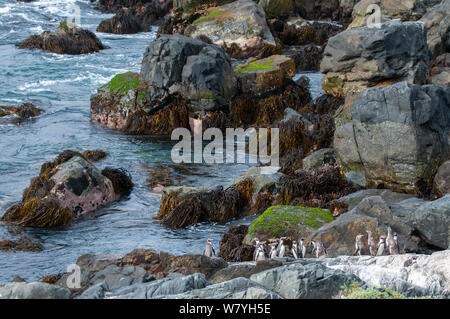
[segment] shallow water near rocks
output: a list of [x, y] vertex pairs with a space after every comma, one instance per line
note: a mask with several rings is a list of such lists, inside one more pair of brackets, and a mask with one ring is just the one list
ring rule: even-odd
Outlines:
[[[38, 174], [42, 163], [52, 159], [64, 149], [84, 150], [100, 148], [110, 154], [106, 159], [95, 164], [100, 168], [107, 166], [123, 167], [131, 173], [135, 188], [129, 197], [67, 227], [58, 229], [23, 229], [24, 235], [41, 242], [45, 248], [42, 252], [0, 252], [0, 284], [10, 281], [16, 274], [29, 281], [38, 280], [45, 275], [62, 272], [82, 254], [124, 254], [136, 248], [147, 248], [166, 251], [173, 254], [201, 253], [206, 238], [212, 238], [217, 249], [222, 234], [229, 225], [202, 224], [182, 230], [169, 230], [157, 224], [153, 218], [157, 214], [161, 196], [151, 192], [147, 185], [147, 168], [156, 165], [168, 165], [186, 185], [209, 187], [227, 184], [249, 168], [245, 164], [224, 165], [191, 165], [182, 169], [171, 163], [170, 151], [174, 142], [155, 138], [129, 136], [100, 127], [90, 122], [89, 100], [92, 93], [116, 74], [128, 71], [139, 72], [143, 53], [156, 34], [156, 27], [150, 32], [133, 35], [96, 34], [109, 48], [98, 53], [78, 56], [60, 55], [47, 52], [24, 50], [15, 47], [15, 43], [25, 40], [28, 36], [47, 30], [54, 30], [67, 16], [70, 4], [77, 4], [81, 9], [81, 27], [94, 31], [101, 20], [113, 16], [96, 11], [89, 0], [79, 1], [61, 1], [55, 0], [21, 3], [14, 0], [2, 0], [0, 4], [0, 105], [17, 105], [24, 102], [32, 102], [46, 112], [34, 120], [15, 125], [5, 121], [0, 122], [0, 216], [11, 205], [20, 200], [23, 190], [28, 186], [30, 179]], [[317, 85], [320, 74], [307, 74], [311, 79], [311, 90], [314, 95], [321, 91]], [[8, 227], [0, 223], [0, 240], [14, 238], [8, 231]], [[231, 223], [249, 223], [251, 219], [242, 219]]]

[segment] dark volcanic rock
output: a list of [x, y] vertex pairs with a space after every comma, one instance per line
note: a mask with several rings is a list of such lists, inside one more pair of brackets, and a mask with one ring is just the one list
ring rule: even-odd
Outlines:
[[54, 52], [60, 54], [70, 54], [74, 55], [91, 53], [99, 51], [106, 48], [96, 36], [91, 31], [82, 29], [74, 25], [71, 25], [66, 22], [61, 22], [60, 26], [52, 33], [48, 31], [44, 31], [41, 35], [31, 35], [28, 39], [16, 45], [21, 48], [37, 49]]

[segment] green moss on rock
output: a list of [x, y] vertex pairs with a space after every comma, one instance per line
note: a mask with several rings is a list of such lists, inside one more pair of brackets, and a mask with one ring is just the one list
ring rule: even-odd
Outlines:
[[223, 12], [224, 11], [219, 10], [215, 10], [217, 11], [214, 11], [205, 16], [203, 16], [194, 21], [193, 24], [196, 24], [201, 22], [205, 20], [209, 20], [214, 17], [220, 16]]
[[110, 93], [116, 95], [124, 95], [128, 93], [128, 91], [137, 89], [139, 85], [139, 74], [131, 72], [127, 72], [125, 73], [114, 76], [112, 80], [103, 86], [101, 87], [109, 89]]
[[278, 237], [286, 235], [290, 232], [294, 232], [300, 235], [306, 235], [316, 229], [320, 228], [324, 224], [335, 220], [329, 210], [317, 208], [297, 206], [278, 205], [270, 207], [250, 225], [249, 232], [252, 236], [262, 232], [269, 236]]
[[268, 59], [270, 60], [259, 61], [255, 61], [248, 64], [242, 65], [238, 65], [234, 71], [234, 72], [238, 74], [246, 72], [251, 72], [265, 70], [269, 70], [273, 69], [273, 64], [272, 66], [273, 59]]

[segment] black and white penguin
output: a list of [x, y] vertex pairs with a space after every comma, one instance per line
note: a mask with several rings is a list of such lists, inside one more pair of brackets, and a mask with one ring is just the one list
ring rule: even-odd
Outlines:
[[262, 244], [261, 244], [257, 247], [256, 251], [255, 262], [264, 260], [266, 259], [265, 256], [264, 248]]
[[379, 241], [377, 247], [377, 252], [376, 256], [380, 256], [384, 255], [385, 250], [386, 246], [385, 238], [387, 238], [383, 235], [381, 235], [379, 239]]
[[369, 230], [367, 230], [368, 238], [368, 246], [369, 254], [372, 256], [376, 256], [377, 252], [377, 244], [373, 236], [371, 231]]
[[295, 259], [298, 259], [298, 249], [297, 242], [295, 240], [292, 242], [292, 246], [291, 251]]
[[272, 243], [271, 245], [271, 249], [269, 255], [270, 259], [273, 259], [277, 257], [277, 252], [278, 254], [277, 247], [277, 243]]
[[280, 240], [278, 247], [278, 257], [280, 258], [284, 257], [284, 256], [286, 249], [285, 245], [284, 244], [284, 240], [287, 238], [285, 237], [281, 237]]
[[388, 234], [386, 240], [386, 247], [388, 252], [390, 252], [390, 245], [394, 243], [393, 240], [393, 236], [392, 229], [389, 225], [388, 230]]
[[363, 240], [364, 235], [360, 234], [359, 233], [356, 237], [355, 242], [355, 250], [353, 254], [353, 256], [361, 256], [364, 248]]
[[391, 243], [389, 246], [389, 251], [390, 255], [400, 254], [399, 253], [398, 238], [397, 233], [394, 233], [392, 238]]
[[325, 258], [327, 255], [326, 249], [321, 241], [317, 241], [311, 240], [310, 244], [313, 246], [313, 250], [312, 251], [314, 255], [315, 253], [316, 258]]
[[299, 248], [300, 250], [300, 256], [301, 258], [305, 258], [306, 256], [306, 248], [305, 239], [303, 238], [301, 238], [299, 242], [300, 244]]
[[256, 258], [256, 257], [259, 245], [260, 245], [260, 242], [258, 238], [254, 238], [255, 244], [255, 246], [253, 247], [255, 247], [253, 255], [253, 259], [255, 262]]
[[208, 257], [213, 257], [215, 254], [215, 250], [211, 239], [207, 239], [206, 244], [206, 246], [204, 251], [204, 255]]

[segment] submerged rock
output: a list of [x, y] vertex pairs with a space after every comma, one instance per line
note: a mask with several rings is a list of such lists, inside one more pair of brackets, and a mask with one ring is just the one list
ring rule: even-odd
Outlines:
[[240, 59], [251, 57], [258, 57], [263, 58], [279, 52], [280, 48], [275, 41], [266, 22], [264, 10], [256, 3], [250, 0], [238, 0], [228, 4], [213, 8], [208, 9], [207, 13], [196, 20], [185, 29], [184, 34], [191, 37], [195, 38], [201, 35], [206, 36], [214, 43], [223, 47], [226, 52], [233, 58]]
[[6, 223], [21, 226], [46, 227], [64, 226], [71, 223], [73, 219], [107, 205], [128, 194], [133, 186], [130, 176], [124, 171], [106, 168], [101, 172], [79, 153], [75, 151], [64, 151], [52, 162], [42, 164], [40, 175], [32, 180], [30, 186], [24, 191], [21, 203], [14, 205], [7, 210], [0, 220]]
[[22, 236], [20, 239], [16, 240], [1, 240], [0, 243], [0, 250], [5, 251], [30, 251], [34, 252], [41, 251], [44, 249], [40, 242], [30, 240], [27, 236]]
[[48, 51], [60, 54], [71, 54], [73, 55], [97, 52], [106, 48], [96, 36], [91, 31], [82, 29], [66, 22], [61, 22], [55, 32], [44, 31], [41, 35], [31, 35], [28, 39], [16, 45], [20, 48], [37, 49]]
[[402, 192], [417, 193], [421, 192], [428, 193], [435, 174], [438, 168], [448, 157], [449, 151], [448, 136], [450, 119], [447, 117], [450, 113], [450, 90], [435, 86], [420, 86], [401, 82], [390, 86], [370, 89], [357, 96], [356, 100], [350, 107], [346, 106], [336, 116], [337, 127], [335, 132], [334, 143], [338, 161], [347, 178], [363, 186], [374, 188], [380, 187]]
[[18, 106], [0, 106], [0, 117], [14, 116], [13, 121], [13, 122], [18, 124], [25, 120], [35, 117], [41, 114], [43, 111], [32, 104], [30, 103], [25, 103]]
[[321, 72], [325, 74], [322, 80], [322, 87], [328, 94], [336, 96], [345, 96], [351, 92], [361, 92], [370, 87], [388, 85], [394, 82], [405, 81], [416, 84], [424, 83], [428, 67], [430, 55], [426, 41], [426, 30], [421, 22], [402, 22], [398, 20], [382, 23], [381, 28], [374, 28], [364, 27], [347, 30], [329, 39], [320, 68]]

